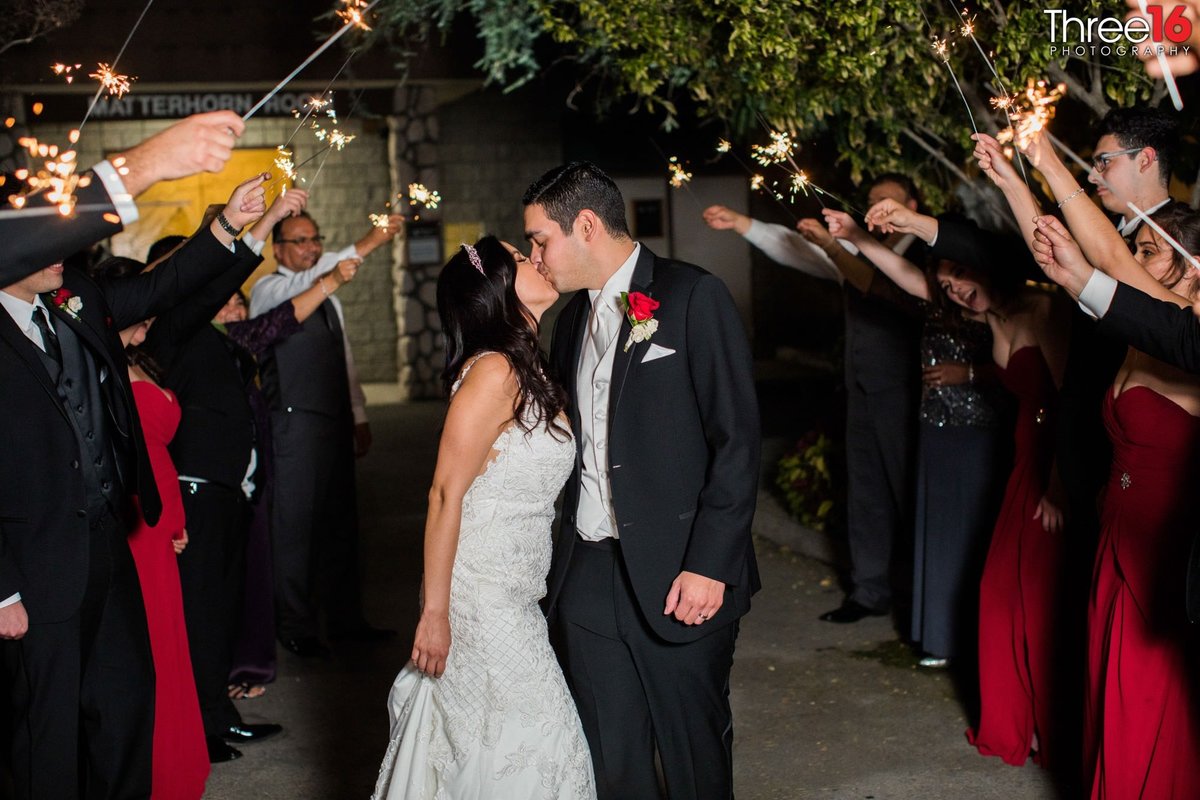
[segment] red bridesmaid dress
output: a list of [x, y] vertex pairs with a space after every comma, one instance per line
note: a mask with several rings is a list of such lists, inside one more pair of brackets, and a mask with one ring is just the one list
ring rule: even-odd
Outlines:
[[180, 423], [181, 411], [173, 394], [147, 381], [133, 381], [132, 388], [154, 477], [162, 502], [162, 516], [153, 528], [142, 521], [128, 539], [141, 585], [156, 677], [152, 769], [152, 797], [156, 800], [190, 800], [201, 798], [210, 769], [185, 627], [178, 565], [172, 542], [182, 534], [185, 522], [177, 472], [166, 448]]
[[1035, 761], [1046, 768], [1054, 754], [1052, 687], [1055, 682], [1055, 621], [1059, 604], [1056, 599], [1063, 559], [1063, 532], [1049, 533], [1034, 515], [1048, 487], [1054, 458], [1054, 419], [1058, 393], [1051, 373], [1039, 347], [1025, 346], [1011, 353], [1007, 367], [997, 370], [1004, 385], [1018, 400], [1014, 437], [1014, 462], [989, 548], [980, 589], [979, 667], [981, 711], [979, 725], [966, 733], [969, 741], [984, 755], [998, 756], [1011, 765], [1023, 765], [1036, 745]]
[[1085, 743], [1085, 774], [1094, 800], [1152, 799], [1157, 800], [1193, 800], [1200, 797], [1200, 663], [1197, 659], [1197, 631], [1189, 627], [1184, 610], [1185, 571], [1191, 539], [1200, 523], [1196, 489], [1200, 451], [1200, 419], [1146, 386], [1135, 386], [1105, 400], [1104, 421], [1114, 447], [1114, 462], [1104, 499], [1100, 545], [1096, 558], [1090, 604]]

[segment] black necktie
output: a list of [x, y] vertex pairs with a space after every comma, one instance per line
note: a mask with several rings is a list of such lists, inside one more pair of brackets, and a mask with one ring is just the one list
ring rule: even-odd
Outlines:
[[39, 329], [46, 354], [52, 358], [61, 369], [62, 363], [62, 354], [58, 339], [50, 327], [44, 309], [35, 306], [32, 316], [32, 322]]

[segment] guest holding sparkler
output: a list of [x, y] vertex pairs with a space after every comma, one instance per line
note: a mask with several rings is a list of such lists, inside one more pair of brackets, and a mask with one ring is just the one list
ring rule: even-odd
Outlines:
[[[1200, 464], [1200, 379], [1131, 348], [1105, 403], [1105, 422], [1116, 454], [1104, 498], [1100, 547], [1096, 556], [1090, 602], [1084, 766], [1092, 797], [1200, 797], [1200, 720], [1196, 713], [1200, 699], [1193, 681], [1200, 642], [1184, 616], [1185, 563], [1200, 516], [1190, 495], [1190, 483]], [[1054, 217], [1037, 216], [1036, 204], [993, 139], [979, 136], [976, 153], [981, 165], [1003, 190], [1019, 219], [1030, 219], [1033, 252], [1049, 276], [1069, 288], [1087, 306], [1104, 304], [1094, 296], [1109, 282], [1095, 279], [1095, 268], [1183, 308], [1194, 303], [1200, 283], [1191, 254], [1200, 251], [1200, 214], [1174, 205], [1160, 210], [1137, 231], [1137, 249], [1131, 256], [1118, 233], [1091, 203], [1069, 202], [1081, 190], [1044, 137], [1034, 137], [1027, 150], [1030, 162], [1046, 177], [1072, 232]]]
[[[932, 292], [932, 302], [920, 302], [898, 288], [866, 260], [853, 255], [816, 219], [803, 219], [797, 227], [807, 240], [822, 248], [847, 279], [862, 292], [888, 298], [902, 308], [909, 308], [923, 319], [921, 346], [923, 390], [921, 395], [915, 497], [911, 640], [921, 648], [920, 666], [945, 669], [952, 660], [964, 659], [973, 682], [976, 644], [978, 583], [1003, 486], [1003, 471], [1007, 466], [1003, 401], [992, 361], [992, 334], [986, 322], [968, 318], [942, 292]], [[935, 272], [927, 267], [927, 279], [936, 284]]]
[[[962, 235], [948, 235], [951, 227], [891, 201], [884, 201], [868, 210], [867, 221], [886, 230], [925, 230], [935, 257], [955, 254], [955, 261], [942, 261], [935, 270], [936, 286], [969, 317], [988, 323], [994, 340], [992, 350], [1000, 380], [1017, 400], [1013, 464], [984, 567], [980, 595], [980, 722], [968, 735], [980, 751], [1020, 766], [1034, 749], [1039, 764], [1051, 765], [1062, 738], [1056, 728], [1054, 696], [1059, 576], [1063, 551], [1064, 504], [1055, 466], [1054, 430], [1057, 417], [1058, 392], [1066, 359], [1065, 311], [1045, 292], [1017, 287], [976, 250], [962, 247]], [[904, 290], [929, 301], [934, 291], [922, 270], [879, 244], [844, 212], [826, 210], [825, 216], [833, 236], [850, 241]]]
[[[271, 510], [278, 638], [285, 648], [303, 658], [328, 652], [318, 637], [318, 600], [327, 613], [330, 639], [375, 641], [392, 636], [394, 632], [370, 627], [363, 617], [360, 598], [354, 457], [365, 455], [370, 445], [370, 429], [365, 416], [365, 399], [358, 381], [341, 306], [336, 297], [328, 297], [295, 335], [267, 349], [261, 359], [263, 386], [271, 411], [273, 473], [278, 486], [287, 487], [288, 502], [275, 502]], [[395, 237], [403, 227], [403, 216], [391, 215], [384, 226], [374, 225], [360, 241], [338, 252], [324, 254], [323, 237], [312, 217], [302, 214], [277, 222], [271, 236], [279, 270], [259, 280], [252, 289], [250, 315], [256, 318], [314, 286], [326, 287], [328, 273], [346, 258], [363, 258]]]
[[[840, 606], [820, 616], [823, 621], [852, 624], [868, 616], [881, 616], [890, 612], [894, 596], [891, 575], [894, 542], [904, 541], [911, 514], [911, 487], [915, 422], [917, 418], [917, 323], [913, 316], [877, 296], [863, 293], [845, 278], [826, 253], [794, 230], [757, 221], [719, 205], [704, 210], [705, 223], [717, 230], [735, 230], [778, 263], [819, 279], [836, 281], [843, 286], [846, 318], [845, 379], [847, 394], [847, 425], [846, 430], [848, 511], [847, 532], [851, 561], [850, 589]], [[916, 209], [917, 200], [912, 182], [903, 175], [887, 174], [879, 176], [869, 188], [868, 199], [873, 203], [888, 197]], [[886, 237], [883, 246], [922, 262], [927, 248], [914, 237], [902, 234]]]

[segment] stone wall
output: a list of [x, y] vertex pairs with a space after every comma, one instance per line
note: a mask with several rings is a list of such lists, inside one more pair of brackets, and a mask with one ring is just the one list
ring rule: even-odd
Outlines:
[[[309, 209], [326, 239], [326, 248], [339, 248], [358, 240], [371, 229], [367, 214], [382, 212], [392, 190], [387, 157], [387, 126], [379, 120], [350, 119], [339, 127], [357, 137], [340, 152], [332, 151], [314, 187]], [[391, 382], [396, 380], [396, 321], [392, 306], [393, 272], [388, 263], [396, 254], [382, 247], [368, 258], [355, 281], [338, 292], [345, 311], [346, 328], [354, 349], [360, 379], [365, 382]], [[85, 127], [78, 146], [80, 164], [89, 166], [113, 152], [127, 148], [169, 125], [171, 121], [151, 120], [143, 121], [92, 121]], [[290, 118], [251, 120], [238, 147], [272, 148], [284, 143], [296, 128], [296, 121]], [[35, 123], [30, 126], [31, 134], [48, 143], [66, 143], [70, 125]], [[319, 146], [308, 131], [301, 131], [293, 142], [297, 163], [316, 152]], [[315, 176], [320, 157], [300, 171], [302, 176]], [[133, 257], [142, 258], [145, 253], [128, 253]], [[218, 203], [227, 198], [213, 198]]]

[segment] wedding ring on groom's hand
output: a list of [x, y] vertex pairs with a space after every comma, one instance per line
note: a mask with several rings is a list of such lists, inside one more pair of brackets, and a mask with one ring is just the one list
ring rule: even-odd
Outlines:
[[704, 613], [700, 613], [697, 617], [697, 621], [701, 623], [705, 621], [706, 621], [707, 617]]

